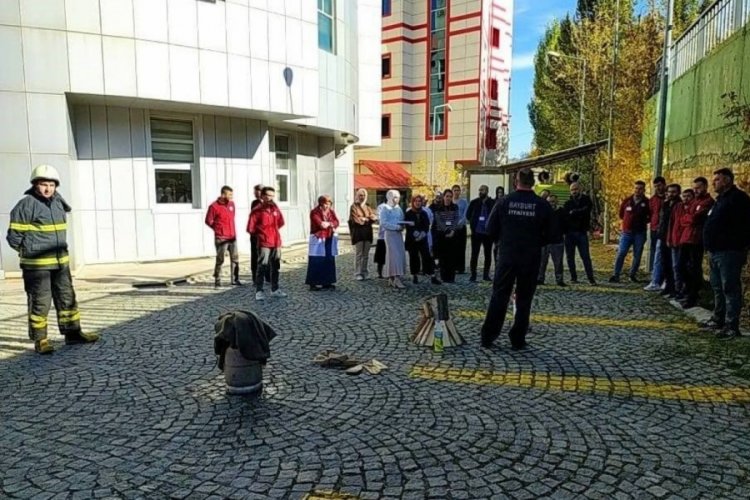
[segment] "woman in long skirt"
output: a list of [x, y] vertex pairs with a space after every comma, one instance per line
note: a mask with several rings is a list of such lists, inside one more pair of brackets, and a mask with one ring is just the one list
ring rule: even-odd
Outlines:
[[318, 206], [310, 212], [311, 231], [309, 246], [309, 255], [306, 282], [312, 291], [324, 289], [335, 290], [336, 276], [336, 268], [335, 257], [338, 253], [336, 231], [339, 225], [339, 221], [335, 213], [332, 209], [332, 198], [327, 195], [321, 195], [318, 200]]
[[387, 201], [386, 206], [382, 211], [380, 215], [380, 224], [384, 231], [384, 239], [386, 246], [386, 252], [387, 258], [384, 272], [384, 276], [389, 278], [389, 285], [395, 288], [402, 289], [405, 287], [400, 278], [405, 274], [406, 262], [406, 257], [403, 237], [404, 221], [404, 213], [399, 205], [400, 197], [400, 193], [396, 190], [389, 190], [386, 195]]

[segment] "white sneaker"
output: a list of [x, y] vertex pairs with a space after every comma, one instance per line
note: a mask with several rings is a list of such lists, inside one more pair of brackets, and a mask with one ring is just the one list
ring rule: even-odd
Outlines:
[[355, 278], [356, 281], [362, 281], [364, 280], [364, 276], [360, 275], [357, 275]]
[[652, 282], [643, 288], [643, 290], [651, 292], [656, 292], [661, 290], [661, 286]]
[[282, 298], [287, 297], [287, 293], [286, 293], [279, 289], [276, 290], [271, 292], [271, 297], [278, 298]]
[[262, 291], [257, 291], [255, 295], [255, 300], [257, 301], [261, 301], [265, 300], [266, 297], [264, 292]]

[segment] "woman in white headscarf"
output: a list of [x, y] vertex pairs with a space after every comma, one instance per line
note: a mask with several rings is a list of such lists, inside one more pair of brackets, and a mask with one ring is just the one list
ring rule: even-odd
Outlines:
[[405, 287], [400, 278], [405, 274], [406, 262], [406, 258], [404, 242], [402, 233], [404, 228], [404, 213], [399, 205], [400, 197], [400, 193], [396, 190], [389, 190], [386, 195], [386, 205], [380, 213], [380, 225], [384, 232], [384, 238], [386, 246], [386, 254], [387, 260], [385, 265], [384, 276], [389, 278], [389, 285], [395, 288], [402, 289]]
[[377, 216], [371, 207], [367, 203], [367, 192], [364, 188], [356, 191], [355, 202], [351, 205], [350, 210], [349, 225], [351, 238], [351, 242], [355, 249], [355, 280], [360, 281], [367, 279], [368, 271], [368, 260], [369, 252], [373, 239], [373, 222], [377, 220]]

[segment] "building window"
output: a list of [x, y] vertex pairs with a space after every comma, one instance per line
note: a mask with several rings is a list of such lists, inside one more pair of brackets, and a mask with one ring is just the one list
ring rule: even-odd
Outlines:
[[495, 101], [498, 100], [498, 83], [497, 79], [492, 79], [490, 82], [490, 99]]
[[382, 78], [391, 78], [391, 53], [382, 55], [381, 64], [381, 74]]
[[386, 17], [391, 15], [391, 0], [382, 0], [382, 17]]
[[155, 170], [156, 203], [178, 203], [193, 204], [193, 172], [195, 164], [193, 125], [192, 121], [150, 118], [152, 156]]
[[391, 134], [391, 117], [390, 113], [385, 115], [382, 115], [381, 120], [381, 138], [390, 138]]
[[430, 13], [429, 17], [430, 39], [429, 96], [428, 102], [429, 112], [429, 122], [430, 128], [428, 132], [429, 138], [434, 134], [439, 137], [445, 135], [445, 108], [440, 109], [435, 114], [435, 107], [445, 103], [445, 94], [447, 74], [446, 69], [447, 35], [446, 37], [447, 14], [446, 0], [430, 0]]
[[318, 36], [319, 48], [331, 53], [335, 53], [334, 49], [335, 45], [335, 23], [334, 0], [318, 0]]
[[496, 28], [492, 28], [492, 46], [496, 48], [500, 48], [500, 30]]
[[292, 138], [286, 135], [274, 135], [274, 139], [276, 194], [276, 201], [280, 203], [289, 203], [293, 201], [295, 194], [295, 190], [296, 170]]

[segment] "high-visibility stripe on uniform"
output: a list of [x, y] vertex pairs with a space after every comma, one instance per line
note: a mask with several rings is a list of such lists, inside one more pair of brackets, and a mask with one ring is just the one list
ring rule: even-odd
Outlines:
[[58, 322], [61, 324], [67, 324], [76, 322], [80, 320], [80, 314], [78, 310], [62, 310], [58, 312]]
[[44, 317], [32, 314], [29, 314], [29, 320], [31, 328], [36, 329], [43, 329], [47, 327], [48, 321], [46, 317]]
[[55, 257], [43, 258], [28, 258], [22, 257], [19, 262], [26, 265], [35, 266], [61, 265], [69, 262], [69, 256], [64, 256], [59, 258]]
[[10, 225], [10, 229], [22, 232], [34, 231], [37, 232], [53, 232], [67, 230], [67, 223], [49, 224], [39, 225], [41, 224], [27, 224], [23, 223], [11, 222]]

